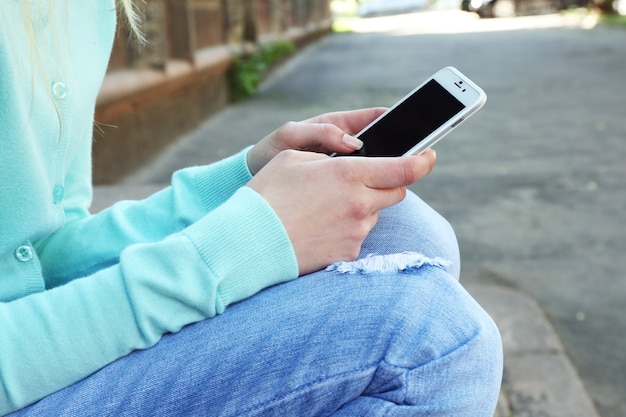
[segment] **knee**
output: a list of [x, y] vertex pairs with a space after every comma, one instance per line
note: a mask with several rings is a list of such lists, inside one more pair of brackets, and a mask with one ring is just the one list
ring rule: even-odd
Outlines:
[[[450, 415], [484, 416], [493, 415], [501, 386], [503, 363], [503, 354], [501, 337], [499, 331], [491, 317], [457, 282], [434, 275], [427, 278], [428, 283], [426, 292], [422, 287], [421, 297], [429, 297], [431, 301], [425, 307], [427, 323], [415, 324], [423, 327], [416, 333], [418, 337], [409, 337], [410, 341], [421, 347], [413, 351], [414, 366], [407, 374], [410, 381], [406, 391], [411, 395], [405, 400], [409, 403], [434, 406], [445, 405], [450, 411]], [[421, 320], [418, 316], [413, 320]], [[437, 401], [438, 405], [430, 402]]]
[[461, 312], [467, 316], [458, 322], [457, 327], [466, 327], [474, 330], [467, 333], [467, 338], [457, 346], [458, 354], [452, 355], [458, 357], [457, 368], [457, 374], [460, 379], [467, 381], [475, 381], [474, 386], [476, 397], [491, 395], [495, 405], [502, 381], [503, 363], [503, 349], [501, 335], [494, 321], [480, 305], [468, 295], [469, 299]]
[[466, 313], [466, 318], [459, 321], [458, 325], [474, 330], [454, 348], [450, 355], [451, 367], [451, 374], [455, 382], [450, 384], [455, 394], [455, 406], [469, 415], [490, 417], [494, 413], [501, 388], [503, 369], [503, 351], [501, 335], [496, 325], [490, 316], [474, 300], [470, 300], [462, 312]]
[[451, 265], [446, 267], [446, 271], [458, 280], [460, 273], [460, 257], [458, 243], [453, 228], [446, 219], [412, 192], [407, 192], [406, 198], [401, 202], [382, 211], [378, 223], [364, 242], [362, 248], [361, 257], [370, 254], [386, 254], [406, 252], [417, 252], [429, 258], [441, 258], [449, 261]]
[[427, 247], [434, 252], [438, 252], [438, 256], [447, 258], [458, 267], [455, 274], [448, 268], [449, 273], [458, 279], [459, 273], [458, 269], [460, 262], [459, 248], [456, 235], [452, 226], [448, 220], [441, 214], [415, 194], [409, 191], [403, 201], [396, 208], [403, 213], [401, 216], [406, 227], [418, 236], [423, 238]]

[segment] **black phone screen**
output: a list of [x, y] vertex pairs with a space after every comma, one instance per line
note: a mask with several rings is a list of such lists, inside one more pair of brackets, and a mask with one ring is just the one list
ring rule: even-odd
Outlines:
[[431, 80], [388, 113], [381, 119], [358, 136], [364, 143], [364, 148], [350, 155], [373, 156], [401, 156], [437, 129], [444, 123], [466, 107], [435, 80]]

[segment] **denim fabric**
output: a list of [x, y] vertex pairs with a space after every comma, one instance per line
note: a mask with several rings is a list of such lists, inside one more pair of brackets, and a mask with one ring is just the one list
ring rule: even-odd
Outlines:
[[410, 193], [403, 203], [381, 212], [380, 221], [363, 245], [361, 256], [416, 252], [432, 258], [443, 258], [451, 261], [449, 267], [426, 264], [399, 272], [342, 274], [336, 271], [321, 271], [285, 284], [275, 286], [230, 307], [222, 315], [186, 327], [177, 334], [167, 335], [155, 346], [120, 359], [91, 376], [15, 414], [21, 416], [268, 416], [493, 416], [502, 377], [502, 349], [500, 336], [492, 320], [458, 283], [459, 255], [455, 237], [448, 223], [416, 196]]

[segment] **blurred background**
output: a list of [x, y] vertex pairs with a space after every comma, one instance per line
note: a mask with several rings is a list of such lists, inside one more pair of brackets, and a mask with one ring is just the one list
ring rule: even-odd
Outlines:
[[506, 17], [548, 13], [580, 7], [592, 8], [608, 15], [615, 15], [617, 10], [624, 11], [625, 0], [512, 0], [152, 0], [138, 3], [144, 15], [144, 31], [149, 43], [141, 44], [131, 39], [123, 23], [119, 25], [108, 74], [99, 97], [96, 118], [94, 162], [94, 181], [99, 184], [115, 183], [155, 155], [175, 138], [197, 125], [201, 120], [230, 103], [250, 94], [272, 66], [303, 46], [333, 31], [351, 30], [350, 25], [358, 25], [357, 19], [420, 10], [466, 10], [483, 17]]

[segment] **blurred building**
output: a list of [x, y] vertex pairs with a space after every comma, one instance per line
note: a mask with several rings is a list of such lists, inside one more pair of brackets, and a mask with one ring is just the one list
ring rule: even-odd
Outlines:
[[227, 74], [235, 57], [248, 53], [261, 45], [281, 40], [289, 40], [300, 46], [331, 31], [330, 0], [151, 0], [141, 4], [145, 15], [143, 30], [149, 42], [142, 44], [131, 38], [124, 24], [120, 23], [109, 67], [97, 104], [94, 133], [94, 183], [111, 183], [119, 180], [155, 155], [169, 143], [230, 102]]

